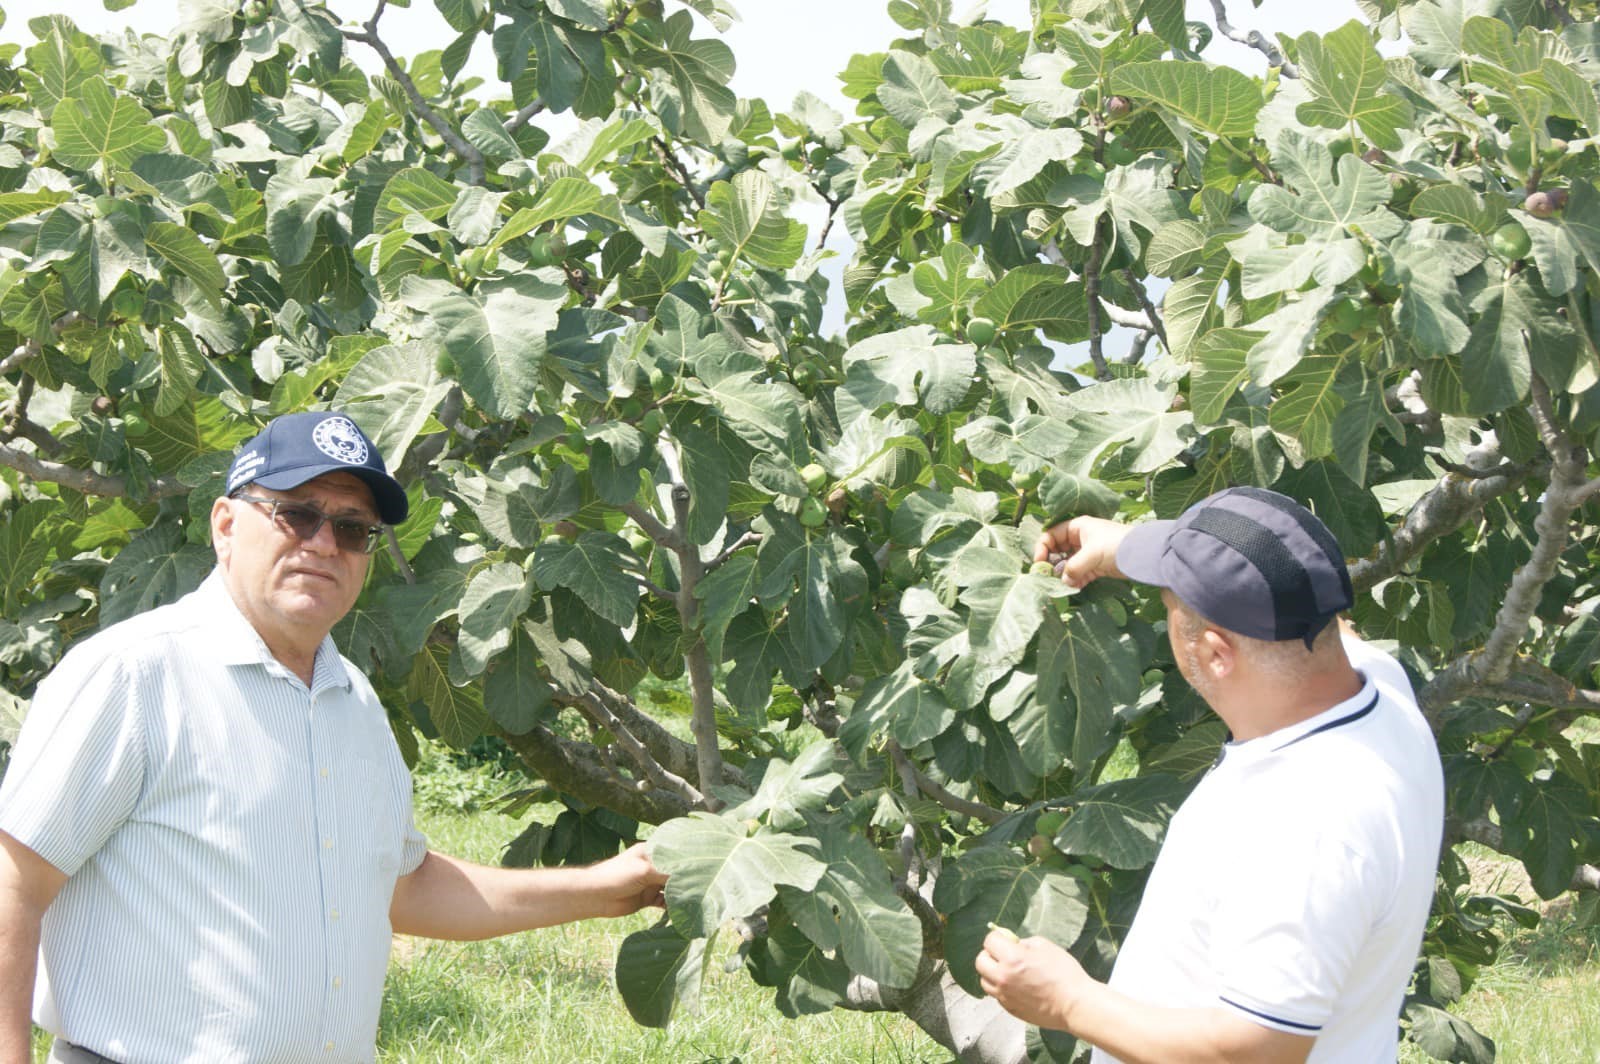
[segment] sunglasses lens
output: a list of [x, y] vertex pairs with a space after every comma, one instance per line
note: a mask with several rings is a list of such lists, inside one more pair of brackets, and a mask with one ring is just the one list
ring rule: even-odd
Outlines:
[[332, 520], [335, 540], [340, 549], [350, 552], [370, 553], [376, 539], [373, 527], [360, 522], [345, 520]]
[[308, 540], [314, 537], [322, 522], [323, 515], [314, 510], [280, 504], [276, 508], [278, 518], [300, 539]]

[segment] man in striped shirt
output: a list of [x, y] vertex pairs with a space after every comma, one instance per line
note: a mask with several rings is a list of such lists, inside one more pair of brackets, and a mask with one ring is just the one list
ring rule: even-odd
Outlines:
[[381, 705], [365, 677], [338, 653], [328, 633], [355, 603], [384, 526], [404, 521], [408, 501], [370, 441], [348, 417], [332, 412], [282, 416], [241, 449], [210, 519], [218, 566], [202, 587], [179, 601], [123, 622], [76, 646], [39, 687], [0, 790], [0, 1064], [29, 1060], [30, 1016], [57, 1036], [52, 1060], [84, 1062], [371, 1061], [391, 932], [451, 939], [478, 939], [587, 917], [623, 915], [659, 901], [664, 880], [638, 847], [586, 869], [489, 869], [430, 852], [411, 820], [411, 783]]
[[1046, 939], [989, 934], [976, 964], [984, 988], [1010, 1012], [1040, 1026], [1068, 1031], [1094, 1045], [1093, 1064], [1172, 1064], [1249, 1061], [1276, 1064], [1363, 1064], [1396, 1059], [1398, 1018], [1431, 905], [1443, 823], [1443, 781], [1437, 749], [1404, 672], [1392, 658], [1342, 630], [1336, 616], [1354, 601], [1339, 543], [1318, 518], [1286, 496], [1254, 488], [1233, 488], [1202, 499], [1175, 520], [1127, 526], [1083, 516], [1047, 531], [1039, 556], [1067, 553], [1064, 578], [1078, 587], [1100, 577], [1125, 577], [1162, 589], [1174, 659], [1181, 674], [1231, 729], [1218, 761], [1184, 802], [1171, 823], [1108, 984], [1091, 979], [1071, 955]]

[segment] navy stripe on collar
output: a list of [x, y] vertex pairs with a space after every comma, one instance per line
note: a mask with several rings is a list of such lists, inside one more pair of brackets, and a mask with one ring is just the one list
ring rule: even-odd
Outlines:
[[1313, 1033], [1322, 1031], [1321, 1025], [1311, 1025], [1283, 1019], [1261, 1011], [1247, 1007], [1224, 996], [1219, 995], [1219, 1000], [1232, 1007], [1275, 1024]]
[[1352, 723], [1370, 714], [1376, 707], [1379, 697], [1376, 691], [1365, 706], [1345, 716], [1323, 724], [1274, 749], [1273, 752], [1279, 752], [1301, 741], [1323, 732]]

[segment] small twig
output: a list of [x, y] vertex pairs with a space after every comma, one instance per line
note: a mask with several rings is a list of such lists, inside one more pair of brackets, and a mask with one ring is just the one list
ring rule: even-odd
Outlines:
[[1267, 59], [1270, 66], [1278, 67], [1284, 77], [1299, 78], [1298, 70], [1273, 43], [1257, 30], [1242, 31], [1238, 29], [1229, 21], [1224, 4], [1224, 0], [1211, 0], [1211, 6], [1214, 12], [1218, 29], [1226, 38], [1261, 52]]
[[433, 128], [449, 147], [468, 163], [470, 184], [483, 185], [486, 165], [483, 155], [426, 102], [413, 80], [378, 35], [378, 23], [387, 6], [387, 0], [378, 0], [376, 9], [361, 31], [341, 31], [346, 39], [367, 45], [377, 52], [390, 76], [401, 86], [419, 115]]
[[[916, 825], [908, 806], [906, 822], [901, 832], [899, 848], [905, 873], [906, 886], [913, 892], [919, 891], [922, 878], [916, 848]], [[908, 801], [913, 801], [920, 797], [915, 768], [896, 740], [889, 738], [887, 746], [901, 782], [903, 791]]]
[[43, 349], [37, 340], [30, 338], [15, 347], [11, 354], [0, 360], [0, 376], [10, 373], [18, 369], [28, 361], [42, 354]]
[[1102, 297], [1098, 300], [1100, 312], [1110, 324], [1143, 332], [1151, 332], [1155, 327], [1154, 322], [1141, 313], [1128, 310]]
[[1526, 466], [1508, 461], [1492, 468], [1478, 468], [1449, 461], [1429, 450], [1430, 457], [1442, 468], [1448, 472], [1469, 479], [1489, 479], [1497, 477], [1524, 477], [1534, 467], [1531, 463]]
[[638, 572], [630, 573], [640, 585], [642, 589], [652, 596], [667, 601], [674, 601], [675, 594], [664, 589], [654, 582], [648, 575]]
[[1128, 353], [1123, 360], [1125, 365], [1135, 366], [1140, 364], [1146, 353], [1154, 333], [1147, 331], [1141, 331], [1136, 334], [1133, 340]]
[[662, 137], [652, 137], [651, 142], [664, 166], [673, 173], [674, 177], [687, 192], [702, 211], [706, 208], [706, 200], [695, 184], [686, 166], [677, 156]]
[[714, 571], [729, 560], [734, 554], [745, 547], [759, 544], [762, 539], [761, 534], [753, 531], [748, 531], [706, 565], [705, 569], [707, 573]]
[[828, 206], [829, 210], [816, 245], [817, 250], [823, 249], [830, 234], [838, 211], [842, 203], [840, 198], [830, 196], [813, 186], [819, 196]]
[[388, 552], [408, 585], [414, 585], [416, 581], [415, 574], [404, 555], [394, 526], [385, 525], [384, 530]]
[[977, 801], [961, 798], [911, 764], [914, 781], [919, 791], [950, 811], [961, 814], [991, 825], [998, 823], [1007, 816], [1005, 812]]
[[532, 118], [545, 110], [545, 104], [542, 98], [537, 98], [520, 110], [505, 124], [504, 128], [507, 134], [514, 134], [526, 125]]
[[1131, 268], [1123, 271], [1124, 280], [1135, 294], [1149, 321], [1149, 326], [1159, 338], [1164, 348], [1170, 349], [1163, 318], [1151, 299], [1145, 286]]
[[1583, 505], [1591, 498], [1600, 494], [1600, 476], [1573, 490], [1572, 497], [1577, 505]]

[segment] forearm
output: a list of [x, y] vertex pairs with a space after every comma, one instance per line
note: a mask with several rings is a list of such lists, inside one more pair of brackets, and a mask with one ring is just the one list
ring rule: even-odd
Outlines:
[[601, 898], [592, 888], [593, 870], [588, 868], [509, 869], [489, 867], [430, 852], [419, 869], [399, 882], [390, 914], [394, 932], [446, 940], [476, 940], [608, 914]]
[[39, 922], [20, 910], [14, 897], [0, 896], [0, 1064], [24, 1064], [31, 1059], [31, 1008], [39, 940]]
[[1073, 1034], [1106, 1050], [1125, 1064], [1302, 1064], [1309, 1052], [1314, 1039], [1271, 1030], [1217, 1008], [1166, 1008], [1141, 1002], [1098, 982], [1086, 986], [1063, 1019]]
[[0, 1064], [26, 1064], [31, 1058], [31, 1009], [43, 915], [66, 877], [8, 834], [0, 830]]

